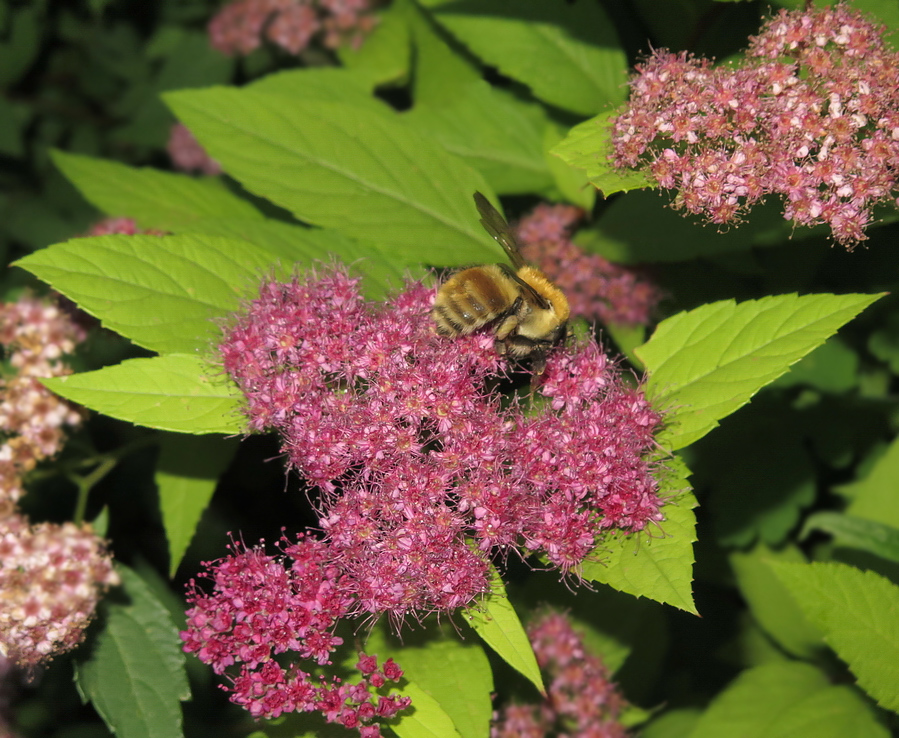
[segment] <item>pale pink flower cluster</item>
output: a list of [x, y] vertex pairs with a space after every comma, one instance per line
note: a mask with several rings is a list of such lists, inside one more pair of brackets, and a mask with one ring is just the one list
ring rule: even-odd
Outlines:
[[0, 521], [0, 649], [1, 653], [22, 666], [32, 667], [52, 656], [72, 649], [82, 640], [85, 629], [91, 620], [102, 591], [120, 582], [102, 542], [88, 524], [79, 527], [72, 523], [30, 525], [24, 515], [14, 514]]
[[659, 49], [638, 67], [631, 84], [631, 99], [625, 111], [613, 120], [612, 137], [615, 166], [643, 169], [664, 188], [678, 191], [673, 204], [721, 225], [737, 221], [743, 210], [770, 194], [784, 200], [784, 217], [804, 226], [828, 224], [836, 241], [849, 247], [866, 238], [864, 228], [871, 222], [874, 205], [899, 203], [899, 54], [883, 40], [884, 30], [844, 4], [780, 13], [766, 23], [739, 64], [715, 67], [708, 61]]
[[103, 543], [87, 525], [79, 527], [71, 523], [31, 525], [15, 504], [22, 494], [22, 477], [41, 460], [55, 455], [64, 442], [64, 429], [81, 423], [81, 415], [72, 405], [45, 389], [38, 379], [70, 373], [63, 359], [86, 337], [83, 330], [57, 306], [27, 296], [17, 302], [0, 305], [0, 345], [15, 373], [0, 379], [0, 431], [4, 440], [0, 450], [0, 654], [30, 669], [51, 656], [72, 649], [81, 639], [103, 589], [118, 581]]
[[598, 254], [587, 253], [571, 240], [572, 231], [585, 213], [575, 206], [540, 204], [519, 222], [516, 229], [523, 257], [537, 266], [564, 291], [570, 305], [572, 316], [609, 324], [629, 326], [649, 324], [663, 293], [642, 269], [612, 263]]
[[565, 736], [572, 738], [624, 738], [629, 733], [618, 720], [625, 703], [603, 662], [588, 650], [581, 635], [575, 631], [566, 616], [556, 613], [551, 613], [536, 620], [528, 629], [528, 634], [547, 687], [547, 697], [538, 705], [510, 705], [495, 713], [490, 738], [545, 738], [550, 735]]
[[65, 437], [65, 428], [80, 425], [81, 416], [74, 406], [46, 389], [39, 379], [64, 375], [70, 371], [64, 360], [85, 337], [84, 331], [57, 306], [31, 297], [25, 297], [14, 303], [0, 304], [0, 349], [15, 373], [0, 376], [0, 506], [0, 518], [10, 515], [22, 493], [21, 478], [41, 460], [51, 457], [61, 448]]
[[210, 21], [208, 28], [211, 45], [226, 55], [240, 54], [246, 55], [258, 48], [264, 38], [296, 56], [318, 38], [326, 48], [333, 49], [347, 45], [358, 47], [376, 23], [372, 0], [236, 0], [223, 8]]
[[203, 174], [211, 176], [221, 174], [222, 170], [221, 166], [218, 162], [211, 158], [189, 129], [181, 123], [174, 123], [171, 128], [166, 148], [175, 169], [186, 172], [192, 172], [197, 171]]

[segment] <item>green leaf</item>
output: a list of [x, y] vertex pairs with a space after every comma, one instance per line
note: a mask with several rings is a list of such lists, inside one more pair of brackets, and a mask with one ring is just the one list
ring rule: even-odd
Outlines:
[[173, 354], [159, 357], [132, 359], [96, 371], [41, 380], [50, 390], [72, 401], [107, 415], [139, 425], [182, 433], [201, 434], [213, 433], [232, 434], [242, 432], [243, 423], [238, 414], [241, 402], [234, 387], [224, 380], [212, 378], [216, 371], [197, 356]]
[[701, 711], [695, 708], [681, 708], [667, 711], [652, 721], [640, 731], [640, 738], [688, 738], [701, 716]]
[[32, 254], [16, 262], [73, 300], [87, 312], [101, 319], [105, 327], [115, 330], [145, 348], [164, 353], [187, 353], [207, 350], [221, 333], [212, 320], [236, 311], [242, 297], [255, 291], [262, 274], [273, 263], [271, 254], [242, 241], [206, 235], [154, 236], [128, 236], [117, 235], [75, 239]]
[[100, 604], [102, 627], [90, 649], [79, 652], [76, 667], [76, 684], [84, 702], [89, 699], [111, 731], [122, 738], [176, 738], [182, 735], [182, 716], [179, 702], [190, 698], [180, 638], [168, 612], [137, 574], [119, 563], [117, 570], [122, 580], [124, 600], [112, 592]]
[[403, 687], [402, 694], [411, 698], [413, 710], [387, 723], [394, 732], [401, 738], [462, 738], [449, 715], [442, 708], [438, 702], [419, 686], [410, 681]]
[[716, 538], [721, 546], [747, 548], [758, 540], [776, 548], [784, 543], [798, 524], [803, 510], [814, 503], [818, 488], [818, 472], [809, 452], [808, 424], [814, 422], [787, 405], [779, 394], [763, 393], [748, 406], [724, 420], [715, 432], [701, 439], [695, 446], [695, 487], [711, 489], [705, 503], [714, 523]]
[[216, 488], [220, 475], [229, 465], [238, 446], [238, 439], [225, 439], [213, 436], [186, 436], [182, 434], [164, 434], [161, 440], [161, 450], [155, 474], [155, 480], [159, 493], [161, 514], [169, 546], [169, 576], [173, 578], [196, 530], [198, 524]]
[[739, 736], [743, 738], [876, 738], [887, 738], [888, 733], [878, 722], [861, 697], [847, 686], [832, 686], [825, 674], [805, 663], [788, 662], [765, 665], [746, 670], [715, 699], [699, 720], [689, 738], [721, 738], [725, 736]]
[[458, 90], [451, 100], [433, 104], [421, 103], [403, 116], [405, 121], [423, 135], [430, 135], [482, 174], [494, 191], [500, 194], [521, 194], [543, 189], [550, 185], [551, 179], [543, 154], [542, 129], [542, 112], [523, 103], [477, 79]]
[[546, 120], [543, 139], [544, 159], [553, 178], [554, 184], [563, 198], [589, 212], [593, 209], [596, 198], [596, 189], [591, 185], [583, 171], [563, 160], [554, 153], [554, 148], [564, 139], [565, 133], [563, 128], [551, 120]]
[[[787, 586], [807, 618], [822, 631], [825, 640], [848, 666], [858, 680], [858, 684], [882, 706], [895, 712], [899, 712], [899, 641], [899, 586], [871, 571], [864, 572], [848, 565], [837, 563], [790, 564], [777, 563], [771, 566], [782, 583]], [[849, 731], [843, 735], [856, 735]]]
[[754, 618], [769, 636], [773, 639], [787, 652], [801, 658], [812, 659], [818, 656], [822, 647], [821, 632], [809, 623], [787, 589], [771, 570], [770, 562], [806, 563], [803, 555], [796, 547], [786, 547], [778, 552], [760, 544], [748, 553], [735, 552], [730, 555], [730, 560], [741, 594], [746, 601]]
[[344, 103], [371, 113], [390, 117], [394, 116], [394, 109], [372, 94], [371, 80], [364, 73], [331, 67], [305, 68], [282, 71], [265, 76], [245, 88], [260, 93], [289, 96], [300, 102], [319, 101]]
[[436, 19], [486, 63], [496, 67], [504, 74], [529, 86], [536, 97], [555, 106], [580, 114], [595, 114], [607, 106], [620, 104], [625, 99], [627, 62], [611, 21], [598, 4], [585, 2], [567, 3], [542, 0], [517, 0], [513, 3], [496, 0], [426, 0], [422, 3], [431, 9]]
[[810, 516], [804, 524], [801, 539], [806, 538], [811, 531], [816, 530], [832, 533], [836, 545], [850, 547], [871, 553], [887, 560], [899, 563], [899, 529], [889, 525], [848, 515], [826, 511], [821, 511]]
[[491, 194], [482, 177], [437, 143], [421, 137], [401, 121], [339, 103], [298, 101], [291, 97], [246, 90], [217, 88], [166, 95], [167, 101], [218, 161], [250, 191], [273, 201], [308, 223], [336, 229], [358, 241], [385, 244], [403, 257], [435, 265], [453, 265], [496, 259], [500, 249], [481, 228], [471, 197], [476, 189]]
[[453, 38], [414, 2], [410, 0], [396, 0], [394, 5], [403, 8], [407, 16], [414, 44], [413, 97], [416, 105], [441, 105], [453, 100], [460, 90], [482, 79], [481, 71], [470, 57]]
[[[431, 626], [424, 631], [407, 635], [401, 648], [391, 644], [396, 640], [388, 637], [382, 628], [375, 628], [366, 644], [365, 653], [377, 655], [380, 662], [392, 657], [404, 672], [404, 678], [435, 701], [441, 712], [450, 719], [452, 728], [463, 738], [481, 738], [488, 733], [492, 710], [491, 695], [494, 686], [489, 662], [480, 644], [473, 637], [463, 642], [454, 631], [445, 632]], [[419, 704], [415, 697], [404, 687], [402, 693], [413, 698], [412, 707], [417, 711]], [[409, 718], [415, 718], [415, 714], [404, 713], [403, 724]], [[409, 642], [420, 640], [424, 644], [419, 647]], [[438, 719], [443, 721], [443, 716], [438, 714]]]
[[844, 486], [844, 490], [852, 496], [852, 501], [846, 511], [848, 515], [879, 522], [899, 529], [899, 497], [896, 493], [896, 481], [899, 477], [899, 437], [890, 444], [888, 449], [864, 478]]
[[662, 322], [649, 341], [635, 351], [651, 373], [645, 390], [658, 406], [672, 408], [666, 420], [669, 425], [663, 435], [663, 444], [675, 450], [689, 445], [716, 427], [719, 421], [746, 403], [759, 389], [786, 372], [790, 366], [823, 342], [839, 328], [883, 295], [798, 295], [773, 296], [737, 304], [731, 300], [712, 303], [688, 312], [682, 312]]
[[691, 613], [697, 613], [692, 597], [691, 584], [693, 579], [692, 568], [694, 560], [692, 545], [696, 540], [694, 507], [698, 504], [687, 482], [690, 472], [678, 456], [666, 462], [669, 471], [660, 479], [660, 495], [672, 499], [660, 509], [665, 518], [660, 524], [662, 532], [659, 538], [649, 536], [645, 533], [628, 535], [620, 534], [603, 542], [594, 552], [595, 561], [589, 561], [582, 566], [582, 573], [585, 578], [604, 583], [620, 591], [669, 604]]
[[502, 579], [496, 569], [491, 567], [491, 577], [490, 592], [477, 607], [469, 609], [466, 615], [468, 623], [489, 646], [509, 665], [528, 679], [541, 693], [545, 693], [542, 677], [531, 644], [514, 608], [508, 599]]
[[337, 49], [338, 56], [345, 67], [369, 80], [370, 84], [381, 84], [400, 81], [408, 76], [410, 67], [411, 48], [410, 33], [406, 15], [398, 2], [394, 2], [383, 12], [378, 15], [378, 22], [373, 32], [364, 39], [360, 48], [356, 49], [349, 45], [343, 45]]
[[187, 225], [199, 219], [217, 217], [259, 219], [263, 217], [254, 206], [226, 190], [218, 181], [210, 178], [201, 179], [145, 167], [139, 168], [111, 161], [54, 150], [52, 156], [53, 162], [78, 189], [90, 203], [109, 216], [133, 218], [140, 227], [170, 230]]
[[362, 292], [369, 299], [378, 300], [401, 289], [407, 275], [414, 279], [424, 279], [428, 276], [425, 270], [398, 258], [385, 247], [369, 243], [361, 244], [332, 229], [309, 228], [269, 219], [264, 220], [215, 218], [195, 222], [181, 231], [185, 233], [208, 233], [244, 240], [269, 252], [273, 263], [302, 268], [314, 267], [317, 262], [329, 262], [335, 257], [350, 269], [351, 274], [362, 276]]
[[555, 145], [549, 152], [573, 167], [584, 170], [587, 180], [591, 183], [607, 197], [615, 193], [650, 187], [656, 185], [645, 173], [634, 170], [619, 169], [613, 166], [609, 158], [612, 152], [610, 132], [610, 121], [619, 111], [606, 111], [573, 127], [561, 142]]

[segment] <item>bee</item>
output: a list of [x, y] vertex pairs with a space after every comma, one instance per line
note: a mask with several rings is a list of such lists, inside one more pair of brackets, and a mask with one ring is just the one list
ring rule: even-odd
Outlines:
[[505, 264], [493, 264], [473, 267], [457, 272], [442, 285], [437, 294], [431, 315], [439, 334], [448, 336], [467, 335], [484, 326], [491, 325], [498, 353], [518, 359], [531, 359], [535, 375], [543, 372], [547, 351], [566, 337], [570, 309], [567, 298], [541, 271], [525, 263], [520, 253], [520, 247], [505, 219], [480, 192], [475, 192], [474, 199], [483, 227], [502, 247], [514, 266], [514, 270]]

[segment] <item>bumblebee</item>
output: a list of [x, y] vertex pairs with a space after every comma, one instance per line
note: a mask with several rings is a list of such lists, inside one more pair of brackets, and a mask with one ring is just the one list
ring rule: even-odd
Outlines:
[[491, 325], [499, 353], [518, 359], [531, 359], [536, 374], [542, 373], [547, 351], [565, 338], [570, 310], [567, 298], [541, 271], [525, 263], [520, 253], [520, 248], [505, 219], [479, 191], [473, 196], [484, 228], [503, 248], [514, 266], [514, 270], [503, 264], [482, 265], [465, 269], [453, 275], [439, 288], [431, 314], [438, 333], [445, 336], [467, 335], [484, 326]]

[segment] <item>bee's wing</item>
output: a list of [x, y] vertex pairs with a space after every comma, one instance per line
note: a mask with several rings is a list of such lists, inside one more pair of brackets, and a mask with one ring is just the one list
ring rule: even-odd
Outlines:
[[521, 256], [518, 243], [505, 219], [487, 199], [481, 192], [475, 192], [473, 197], [477, 208], [481, 216], [480, 222], [485, 229], [502, 247], [517, 270], [526, 264]]
[[531, 286], [520, 278], [511, 268], [506, 265], [500, 264], [500, 268], [521, 288], [523, 298], [529, 303], [537, 308], [547, 310], [551, 308], [550, 303]]

